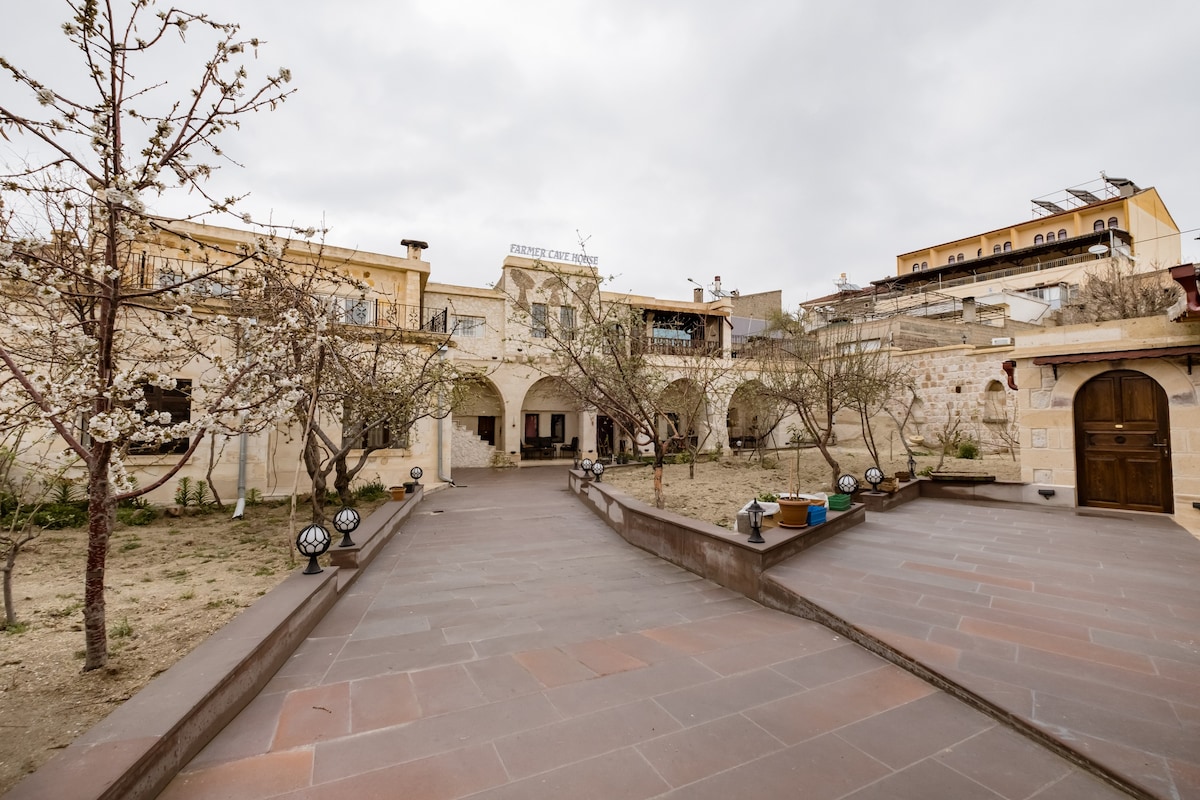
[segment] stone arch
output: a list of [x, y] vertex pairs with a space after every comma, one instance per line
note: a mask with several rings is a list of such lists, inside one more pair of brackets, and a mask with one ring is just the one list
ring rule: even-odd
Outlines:
[[459, 467], [484, 467], [492, 465], [495, 453], [505, 451], [504, 404], [501, 392], [491, 380], [485, 377], [469, 387], [453, 415], [452, 448], [452, 464]]
[[779, 425], [785, 415], [782, 405], [765, 394], [762, 382], [755, 379], [740, 383], [731, 394], [726, 417], [727, 433], [731, 448], [736, 451], [741, 449], [773, 447], [777, 445], [775, 439]]
[[1158, 381], [1144, 371], [1129, 369], [1113, 369], [1098, 373], [1082, 384], [1075, 398], [1072, 410], [1075, 444], [1078, 504], [1084, 506], [1168, 513], [1174, 511], [1170, 410], [1167, 393]]
[[[696, 382], [688, 378], [680, 378], [673, 381], [664, 388], [659, 399], [660, 407], [664, 409], [667, 417], [659, 421], [659, 433], [668, 443], [668, 450], [693, 450], [699, 447], [707, 447], [711, 442], [713, 430], [709, 420], [710, 400]], [[673, 432], [687, 440], [670, 442]]]
[[574, 395], [561, 378], [550, 376], [537, 379], [526, 391], [522, 400], [521, 415], [518, 431], [522, 460], [541, 460], [558, 457], [571, 450], [572, 442], [577, 449], [583, 437], [586, 423]]
[[1129, 362], [1121, 361], [1083, 363], [1058, 367], [1058, 377], [1054, 380], [1052, 368], [1044, 367], [1040, 368], [1053, 379], [1053, 387], [1050, 391], [1049, 407], [1065, 409], [1073, 407], [1075, 398], [1082, 386], [1097, 375], [1114, 369], [1127, 368], [1142, 372], [1156, 381], [1166, 392], [1169, 404], [1174, 407], [1194, 407], [1200, 404], [1196, 388], [1182, 366], [1163, 359], [1140, 359]]

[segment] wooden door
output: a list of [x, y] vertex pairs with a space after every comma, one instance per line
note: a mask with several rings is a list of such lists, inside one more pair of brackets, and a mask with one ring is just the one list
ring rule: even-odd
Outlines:
[[478, 416], [477, 434], [479, 438], [488, 444], [494, 446], [495, 444], [495, 416]]
[[1079, 505], [1169, 513], [1173, 512], [1173, 490], [1167, 397], [1165, 391], [1148, 375], [1130, 370], [1119, 370], [1102, 374], [1088, 381], [1077, 395], [1074, 409]]

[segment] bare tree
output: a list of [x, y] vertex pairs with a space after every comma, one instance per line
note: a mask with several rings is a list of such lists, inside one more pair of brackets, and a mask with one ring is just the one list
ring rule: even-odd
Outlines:
[[1171, 280], [1168, 271], [1136, 272], [1134, 263], [1113, 258], [1103, 268], [1090, 272], [1081, 285], [1078, 296], [1062, 308], [1061, 317], [1063, 324], [1072, 324], [1154, 316], [1168, 309], [1179, 297], [1180, 287]]
[[[0, 425], [47, 425], [79, 459], [86, 476], [89, 523], [84, 595], [85, 671], [107, 662], [104, 585], [107, 550], [118, 501], [144, 494], [164, 484], [188, 461], [209, 431], [261, 430], [295, 402], [280, 345], [301, 335], [294, 318], [281, 317], [275, 325], [260, 325], [236, 303], [255, 295], [265, 268], [259, 256], [277, 246], [264, 236], [247, 248], [224, 253], [197, 241], [184, 270], [169, 279], [142, 259], [148, 241], [171, 231], [170, 221], [151, 215], [148, 203], [173, 188], [202, 199], [202, 211], [228, 211], [235, 200], [210, 198], [203, 185], [214, 169], [204, 158], [224, 158], [221, 138], [247, 114], [275, 106], [288, 96], [286, 69], [252, 84], [248, 67], [259, 41], [241, 37], [238, 27], [174, 8], [158, 13], [142, 0], [128, 4], [123, 16], [109, 3], [84, 0], [64, 4], [73, 16], [61, 29], [78, 55], [85, 80], [79, 96], [46, 85], [30, 72], [0, 57], [0, 69], [27, 92], [24, 104], [11, 91], [0, 107], [0, 135], [29, 144], [29, 162], [5, 166], [0, 188], [0, 274], [8, 316], [0, 332]], [[185, 36], [206, 42], [196, 82], [171, 96], [158, 76], [174, 42], [187, 49]], [[132, 447], [171, 456], [153, 481], [140, 486], [132, 479], [125, 457]], [[192, 408], [187, 420], [154, 407], [155, 393], [176, 393]], [[194, 376], [189, 386], [177, 380], [184, 370]]]
[[830, 469], [830, 487], [834, 489], [841, 470], [834, 448], [837, 440], [835, 426], [838, 415], [845, 410], [853, 410], [859, 417], [872, 457], [879, 461], [867, 418], [882, 408], [895, 392], [906, 384], [903, 371], [892, 365], [886, 354], [863, 346], [858, 329], [833, 327], [807, 333], [793, 326], [782, 331], [781, 343], [762, 363], [762, 380], [765, 392], [786, 404], [795, 411], [802, 429], [798, 434], [812, 443], [821, 453]]
[[[668, 444], [686, 430], [682, 422], [672, 424], [669, 414], [674, 413], [667, 390], [675, 375], [687, 375], [691, 359], [719, 358], [719, 352], [704, 338], [655, 343], [646, 333], [646, 310], [613, 295], [601, 300], [602, 278], [592, 269], [536, 262], [533, 270], [510, 268], [497, 287], [508, 296], [515, 310], [515, 325], [528, 331], [522, 340], [530, 368], [561, 380], [559, 384], [580, 408], [591, 408], [610, 418], [632, 437], [635, 446], [652, 449], [655, 502], [660, 509], [665, 506], [662, 476]], [[571, 309], [570, 313], [551, 319], [548, 308]]]
[[9, 629], [18, 623], [13, 588], [13, 575], [17, 560], [22, 550], [40, 536], [42, 529], [36, 522], [35, 516], [55, 487], [63, 479], [70, 462], [51, 467], [52, 462], [45, 462], [37, 468], [18, 464], [28, 447], [26, 440], [27, 427], [22, 426], [3, 433], [3, 442], [0, 446], [0, 520], [0, 554], [3, 558], [0, 568], [3, 583], [4, 627]]

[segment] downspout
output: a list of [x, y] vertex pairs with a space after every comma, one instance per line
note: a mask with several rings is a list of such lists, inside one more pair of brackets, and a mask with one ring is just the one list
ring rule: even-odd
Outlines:
[[[239, 437], [238, 481], [237, 486], [238, 499], [232, 519], [240, 519], [244, 517], [246, 494], [246, 480], [248, 445], [248, 435], [245, 429], [247, 412], [242, 412], [243, 429]], [[246, 350], [245, 362], [248, 367], [251, 362], [249, 348]]]
[[[444, 389], [439, 388], [438, 399], [437, 438], [437, 476], [439, 480], [452, 486], [454, 485], [452, 478], [444, 472], [444, 454], [443, 449], [445, 416], [443, 412], [444, 406]], [[444, 344], [437, 349], [440, 359], [444, 361], [449, 348]]]

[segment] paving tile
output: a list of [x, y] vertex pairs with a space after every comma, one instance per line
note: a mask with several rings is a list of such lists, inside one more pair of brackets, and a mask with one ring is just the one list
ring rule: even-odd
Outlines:
[[839, 729], [836, 734], [869, 755], [895, 769], [901, 769], [990, 729], [996, 725], [993, 720], [964, 706], [961, 702], [942, 693], [937, 692]]
[[640, 755], [629, 747], [568, 765], [474, 795], [470, 800], [578, 800], [642, 800], [661, 796], [668, 785]]
[[405, 723], [421, 717], [421, 710], [410, 675], [405, 673], [361, 679], [350, 683], [350, 731], [356, 733]]
[[1045, 788], [1056, 784], [1076, 770], [1072, 765], [1015, 731], [996, 725], [970, 738], [949, 747], [934, 756], [936, 760], [1006, 798], [1024, 798], [1034, 796]]
[[685, 727], [707, 722], [725, 715], [747, 710], [804, 692], [804, 688], [779, 673], [766, 667], [750, 672], [743, 672], [656, 697], [656, 702]]
[[180, 800], [184, 798], [221, 798], [225, 800], [261, 800], [275, 797], [285, 792], [308, 786], [312, 768], [312, 752], [305, 748], [286, 752], [265, 754], [195, 770], [187, 769], [177, 775], [159, 796], [159, 800]]
[[402, 797], [406, 800], [451, 800], [468, 796], [504, 783], [508, 779], [492, 747], [481, 745], [383, 767], [372, 771], [355, 774], [343, 779], [318, 785], [293, 794], [285, 795], [277, 800], [344, 800], [348, 798], [385, 798]]
[[471, 707], [483, 705], [488, 702], [463, 665], [455, 664], [406, 673], [410, 679], [416, 699], [420, 707], [422, 716], [434, 716]]
[[600, 640], [592, 640], [565, 645], [563, 650], [598, 675], [603, 676], [646, 667], [647, 663], [624, 652], [606, 641]]
[[1003, 800], [1002, 796], [959, 773], [935, 761], [919, 761], [907, 768], [884, 777], [871, 785], [846, 796], [845, 800], [928, 800], [932, 798], [952, 798], [956, 800]]
[[542, 650], [531, 651], [515, 654], [514, 658], [523, 667], [544, 687], [552, 687], [585, 681], [595, 677], [598, 674], [560, 648], [550, 648]]
[[771, 704], [744, 712], [747, 717], [787, 744], [792, 744], [821, 735], [930, 694], [934, 691], [930, 686], [896, 667], [884, 665], [877, 669], [795, 695], [783, 698]]
[[646, 700], [628, 704], [532, 729], [497, 739], [495, 745], [510, 776], [517, 779], [584, 760], [678, 730], [680, 726], [668, 713], [652, 701]]
[[886, 664], [879, 657], [848, 641], [834, 636], [835, 647], [775, 665], [772, 668], [799, 684], [811, 689], [863, 673], [879, 669]]
[[738, 766], [675, 790], [664, 796], [673, 800], [728, 800], [732, 798], [803, 798], [807, 800], [835, 800], [890, 773], [890, 769], [842, 740], [832, 736], [822, 736]]
[[572, 684], [547, 690], [543, 694], [564, 717], [585, 715], [600, 710], [668, 693], [681, 688], [714, 681], [719, 675], [693, 659], [678, 658], [672, 661], [650, 665], [642, 669], [630, 670], [593, 679], [584, 683]]
[[638, 750], [662, 777], [674, 787], [682, 786], [783, 749], [781, 742], [741, 715], [734, 714], [650, 740], [637, 746]]
[[347, 734], [350, 729], [350, 686], [347, 681], [289, 692], [280, 710], [278, 726], [270, 748], [275, 751], [313, 744], [318, 741], [335, 738]]

